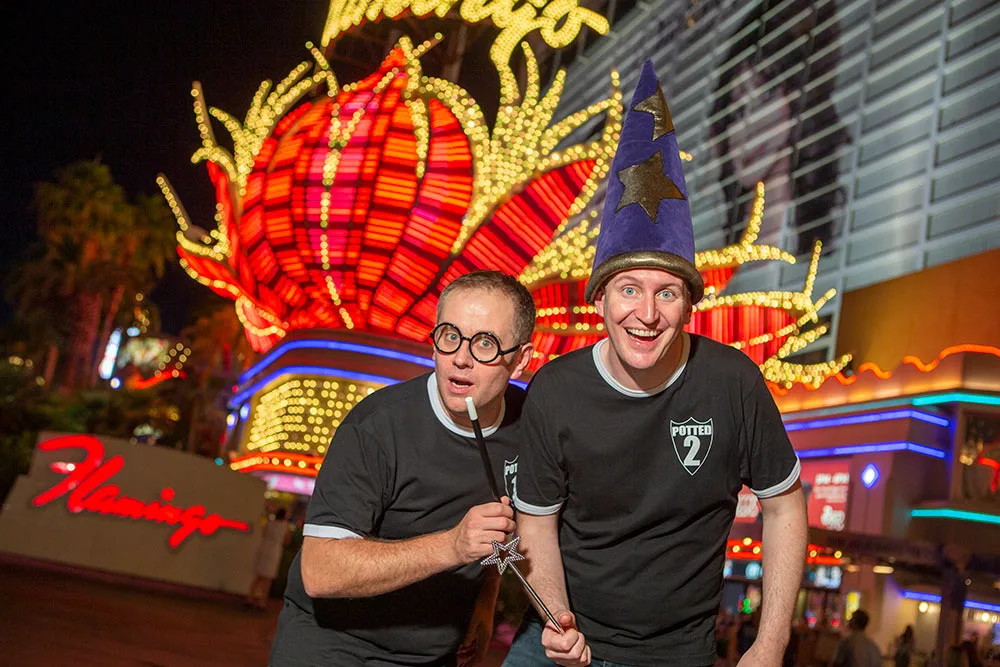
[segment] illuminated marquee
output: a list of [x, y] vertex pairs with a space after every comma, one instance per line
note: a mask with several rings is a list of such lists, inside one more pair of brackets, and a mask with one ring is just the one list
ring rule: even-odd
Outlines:
[[[802, 461], [800, 478], [806, 494], [808, 525], [814, 527], [836, 532], [845, 531], [850, 487], [850, 461], [842, 458], [817, 461]], [[736, 516], [736, 523], [752, 523], [757, 521], [761, 511], [758, 499], [750, 489], [745, 486], [739, 492]], [[807, 454], [807, 450], [798, 452], [801, 457]]]
[[593, 11], [579, 6], [576, 0], [536, 0], [521, 3], [515, 10], [516, 0], [349, 0], [342, 2], [334, 0], [331, 4], [321, 42], [325, 47], [346, 31], [383, 18], [394, 19], [409, 15], [420, 17], [434, 16], [442, 18], [454, 13], [463, 21], [470, 24], [490, 20], [500, 31], [490, 50], [490, 56], [496, 66], [501, 79], [501, 85], [508, 91], [518, 85], [510, 67], [510, 60], [516, 48], [531, 33], [536, 31], [545, 43], [556, 49], [567, 47], [577, 36], [585, 25], [601, 35], [608, 34], [609, 24], [607, 19]]
[[[320, 70], [308, 77], [302, 65], [274, 87], [265, 81], [243, 123], [217, 109], [209, 109], [195, 87], [195, 110], [204, 144], [192, 160], [207, 162], [218, 200], [217, 228], [207, 232], [192, 225], [173, 190], [162, 175], [158, 181], [179, 223], [178, 249], [181, 265], [192, 277], [232, 301], [254, 349], [266, 352], [291, 330], [350, 329], [425, 342], [434, 322], [438, 294], [454, 278], [477, 269], [497, 269], [516, 276], [587, 205], [607, 171], [621, 125], [622, 105], [615, 74], [611, 78], [612, 96], [554, 123], [565, 75], [561, 70], [548, 90], [542, 92], [538, 64], [525, 44], [527, 86], [523, 94], [502, 104], [492, 129], [473, 97], [453, 83], [424, 75], [419, 59], [433, 44], [414, 45], [403, 37], [374, 74], [354, 84], [340, 85], [320, 52], [312, 51]], [[592, 141], [562, 147], [563, 140], [592, 118], [606, 115], [603, 131]], [[234, 142], [232, 153], [217, 142], [209, 118], [222, 120]], [[326, 86], [326, 95], [302, 100], [316, 86]]]
[[168, 540], [170, 548], [177, 548], [193, 534], [211, 535], [222, 529], [250, 532], [250, 525], [245, 522], [226, 519], [215, 513], [207, 513], [203, 505], [194, 505], [184, 508], [171, 504], [175, 494], [172, 488], [163, 488], [159, 500], [148, 502], [122, 495], [119, 485], [109, 482], [124, 466], [124, 457], [118, 454], [104, 461], [104, 444], [94, 436], [72, 435], [47, 440], [38, 445], [39, 450], [46, 452], [75, 449], [83, 450], [85, 457], [80, 463], [53, 463], [52, 470], [67, 475], [59, 483], [33, 498], [32, 503], [35, 507], [42, 507], [67, 494], [66, 507], [73, 513], [86, 512], [157, 523], [176, 527]]

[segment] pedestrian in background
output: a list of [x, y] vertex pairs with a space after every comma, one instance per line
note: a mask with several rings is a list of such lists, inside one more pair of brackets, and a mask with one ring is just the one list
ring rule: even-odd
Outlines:
[[902, 634], [898, 639], [894, 657], [895, 667], [909, 667], [912, 655], [915, 649], [914, 633], [914, 629], [912, 625], [908, 625]]
[[289, 542], [291, 535], [287, 518], [287, 513], [284, 508], [280, 508], [264, 528], [262, 541], [258, 550], [255, 568], [255, 578], [248, 595], [247, 604], [265, 610], [271, 586], [277, 575], [284, 549]]
[[848, 626], [851, 633], [839, 642], [833, 661], [833, 667], [881, 667], [881, 652], [877, 645], [864, 633], [869, 621], [869, 615], [863, 609], [858, 609], [851, 617]]

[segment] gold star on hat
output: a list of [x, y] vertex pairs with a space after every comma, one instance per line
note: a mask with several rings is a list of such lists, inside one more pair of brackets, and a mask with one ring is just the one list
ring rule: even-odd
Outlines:
[[671, 178], [664, 173], [661, 150], [644, 161], [618, 171], [618, 177], [624, 185], [624, 190], [618, 204], [616, 212], [631, 204], [638, 203], [643, 209], [652, 223], [657, 224], [659, 204], [664, 199], [685, 199]]
[[658, 83], [656, 92], [633, 106], [632, 110], [648, 113], [653, 116], [654, 122], [652, 140], [655, 141], [664, 135], [674, 130], [672, 120], [661, 88]]

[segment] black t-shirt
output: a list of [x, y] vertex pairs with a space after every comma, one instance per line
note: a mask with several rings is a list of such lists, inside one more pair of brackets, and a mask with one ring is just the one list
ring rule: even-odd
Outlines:
[[[446, 416], [438, 394], [433, 373], [375, 392], [354, 407], [337, 431], [318, 476], [303, 532], [307, 536], [348, 539], [369, 536], [385, 540], [404, 539], [453, 528], [472, 506], [491, 501], [491, 494], [472, 431], [460, 428]], [[466, 632], [485, 569], [474, 563], [438, 574], [393, 592], [368, 598], [311, 599], [304, 591], [299, 554], [290, 566], [284, 604], [270, 658], [271, 667], [296, 667], [306, 665], [454, 665], [455, 653]], [[509, 385], [499, 423], [483, 428], [498, 489], [512, 496], [517, 464], [516, 425], [523, 400], [523, 390]]]
[[599, 359], [601, 344], [561, 356], [540, 369], [530, 384], [521, 419], [522, 444], [515, 507], [521, 512], [539, 515], [561, 512], [559, 536], [570, 606], [596, 657], [625, 664], [695, 666], [715, 663], [714, 621], [721, 599], [725, 547], [743, 482], [760, 497], [776, 496], [795, 485], [800, 466], [758, 367], [741, 352], [699, 336], [683, 336], [679, 368], [664, 385], [651, 392], [630, 391], [615, 381]]

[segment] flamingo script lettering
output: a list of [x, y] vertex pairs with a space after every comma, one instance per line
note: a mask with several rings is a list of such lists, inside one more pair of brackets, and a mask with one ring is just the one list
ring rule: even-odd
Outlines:
[[66, 477], [54, 486], [35, 497], [32, 502], [34, 506], [41, 507], [67, 494], [66, 506], [72, 513], [87, 512], [177, 526], [167, 542], [171, 548], [177, 548], [189, 537], [196, 533], [211, 535], [223, 528], [249, 532], [250, 526], [245, 522], [226, 519], [215, 513], [207, 514], [204, 505], [194, 505], [184, 508], [171, 504], [175, 493], [169, 486], [160, 492], [160, 499], [148, 502], [122, 495], [119, 485], [108, 483], [124, 466], [124, 459], [120, 454], [104, 460], [104, 446], [96, 437], [82, 435], [57, 437], [38, 444], [39, 450], [49, 452], [70, 449], [82, 449], [85, 453], [84, 460], [71, 466], [52, 467], [57, 471], [66, 473]]

